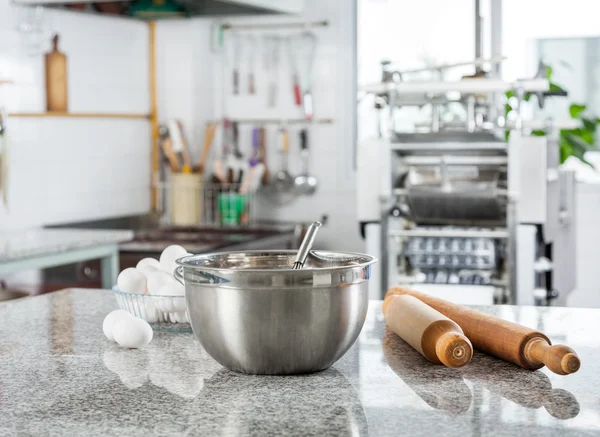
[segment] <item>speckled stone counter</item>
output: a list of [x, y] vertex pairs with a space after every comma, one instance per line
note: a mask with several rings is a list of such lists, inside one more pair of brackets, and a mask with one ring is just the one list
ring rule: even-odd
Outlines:
[[226, 371], [204, 352], [191, 334], [159, 333], [145, 350], [122, 350], [104, 338], [100, 327], [104, 316], [117, 306], [111, 292], [98, 290], [72, 290], [0, 304], [0, 436], [58, 435], [105, 436], [273, 436], [286, 435], [309, 436], [516, 436], [600, 436], [600, 310], [518, 307], [486, 308], [490, 312], [544, 331], [553, 341], [567, 343], [579, 353], [583, 365], [578, 373], [564, 377], [543, 370], [531, 372], [477, 353], [469, 365], [459, 370], [432, 365], [392, 333], [386, 331], [379, 302], [371, 302], [368, 318], [358, 341], [348, 353], [330, 369], [313, 375], [289, 377], [246, 376]]
[[41, 255], [61, 253], [70, 250], [110, 243], [117, 243], [131, 240], [134, 235], [132, 231], [126, 230], [97, 230], [75, 229], [33, 229], [21, 231], [8, 231], [0, 232], [0, 262], [3, 262]]

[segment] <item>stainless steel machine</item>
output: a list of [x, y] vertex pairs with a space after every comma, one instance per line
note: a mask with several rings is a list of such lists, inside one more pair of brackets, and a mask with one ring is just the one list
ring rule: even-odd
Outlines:
[[[379, 135], [358, 145], [358, 208], [360, 224], [369, 252], [380, 256], [380, 264], [370, 288], [371, 298], [380, 298], [390, 286], [404, 285], [460, 303], [475, 304], [503, 303], [546, 305], [564, 301], [575, 286], [574, 174], [559, 169], [558, 128], [571, 127], [553, 120], [526, 120], [522, 110], [525, 95], [537, 95], [539, 104], [550, 94], [548, 82], [541, 73], [533, 79], [511, 83], [489, 77], [480, 70], [473, 76], [452, 82], [441, 80], [414, 83], [386, 63], [382, 67], [382, 82], [361, 89], [374, 95], [375, 107], [379, 114]], [[428, 122], [413, 123], [410, 132], [399, 128], [400, 110], [408, 106], [418, 107], [428, 115]], [[507, 91], [517, 103], [516, 118], [507, 121], [502, 110]], [[531, 130], [545, 130], [545, 136], [531, 136]], [[485, 61], [477, 60], [473, 65], [483, 65]]]

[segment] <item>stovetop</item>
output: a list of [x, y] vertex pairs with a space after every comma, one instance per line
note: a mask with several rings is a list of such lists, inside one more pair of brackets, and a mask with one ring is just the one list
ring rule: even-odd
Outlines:
[[131, 241], [120, 245], [120, 250], [124, 252], [159, 252], [169, 245], [178, 243], [191, 253], [199, 253], [226, 248], [242, 248], [248, 245], [262, 242], [291, 240], [294, 235], [294, 227], [286, 227], [260, 228], [256, 227], [240, 228], [187, 227], [162, 227], [164, 228], [137, 231], [135, 238]]

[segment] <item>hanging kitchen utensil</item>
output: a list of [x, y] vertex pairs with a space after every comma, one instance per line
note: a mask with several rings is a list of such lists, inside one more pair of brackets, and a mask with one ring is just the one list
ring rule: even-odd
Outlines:
[[280, 147], [281, 161], [281, 169], [276, 175], [273, 187], [276, 192], [289, 192], [293, 189], [294, 180], [288, 171], [288, 160], [289, 140], [287, 128], [281, 127], [278, 131], [278, 139]]
[[307, 129], [301, 129], [299, 134], [302, 164], [302, 172], [294, 180], [294, 184], [296, 192], [301, 195], [311, 195], [316, 191], [318, 184], [317, 178], [309, 174], [309, 160], [308, 137]]
[[231, 167], [233, 170], [233, 183], [237, 184], [241, 184], [244, 174], [248, 172], [248, 164], [245, 159], [239, 147], [239, 125], [237, 122], [233, 122], [231, 132], [232, 130], [232, 134], [233, 154], [229, 156], [233, 157], [232, 158]]
[[259, 149], [260, 139], [260, 128], [253, 128], [252, 133], [252, 152], [249, 161], [249, 169], [244, 175], [240, 189], [240, 194], [244, 194], [251, 191], [254, 186], [258, 187], [258, 183], [253, 182], [258, 178], [262, 178], [261, 168], [265, 168], [260, 162], [260, 153]]
[[[298, 80], [299, 92], [302, 94], [301, 99], [303, 106], [305, 119], [312, 120], [314, 112], [312, 94], [312, 72], [317, 42], [317, 36], [312, 32], [306, 31], [295, 37], [291, 37], [291, 46], [290, 55], [296, 68], [296, 75]], [[296, 84], [294, 88], [296, 95]]]
[[255, 94], [256, 90], [255, 86], [254, 63], [255, 56], [256, 50], [256, 41], [254, 36], [250, 35], [246, 37], [246, 48], [248, 64], [248, 93], [251, 95]]
[[312, 223], [309, 227], [301, 244], [296, 257], [293, 264], [292, 269], [297, 270], [303, 268], [304, 264], [309, 253], [314, 243], [318, 230], [321, 226], [320, 222], [317, 221]]
[[267, 100], [268, 106], [272, 108], [276, 106], [278, 87], [279, 66], [280, 56], [280, 48], [281, 38], [276, 35], [269, 35], [264, 37], [265, 57], [265, 69], [269, 77], [269, 83], [267, 93]]
[[230, 50], [230, 54], [232, 69], [232, 90], [234, 95], [239, 95], [240, 86], [239, 73], [240, 66], [241, 44], [241, 40], [240, 35], [236, 33], [232, 33], [231, 37]]
[[208, 123], [206, 127], [206, 131], [205, 133], [203, 146], [197, 168], [195, 170], [200, 173], [204, 173], [205, 166], [208, 155], [214, 139], [215, 134], [217, 127], [217, 123]]
[[261, 126], [260, 131], [259, 147], [260, 161], [264, 167], [263, 174], [261, 180], [262, 185], [266, 185], [269, 183], [270, 173], [267, 165], [266, 142], [266, 128]]
[[302, 95], [300, 85], [298, 70], [298, 66], [294, 51], [294, 46], [292, 38], [288, 38], [286, 41], [288, 55], [289, 57], [290, 68], [292, 72], [292, 85], [293, 89], [294, 103], [298, 106], [302, 106]]

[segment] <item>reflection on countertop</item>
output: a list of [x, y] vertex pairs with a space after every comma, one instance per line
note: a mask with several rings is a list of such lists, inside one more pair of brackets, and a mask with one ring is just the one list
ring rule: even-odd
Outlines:
[[100, 330], [103, 317], [117, 305], [110, 291], [75, 289], [17, 301], [0, 306], [0, 387], [0, 435], [71, 435], [184, 436], [207, 435], [389, 436], [403, 435], [510, 436], [518, 434], [533, 436], [599, 435], [600, 423], [600, 342], [592, 336], [600, 327], [600, 311], [579, 309], [495, 307], [486, 310], [544, 331], [553, 339], [574, 346], [583, 361], [581, 371], [565, 378], [542, 370], [531, 372], [478, 353], [469, 365], [457, 370], [433, 365], [384, 327], [380, 302], [371, 302], [368, 318], [358, 341], [340, 361], [326, 371], [310, 375], [287, 377], [242, 375], [225, 370], [207, 355], [191, 334], [156, 333], [153, 341], [145, 350], [123, 350], [107, 341]]

